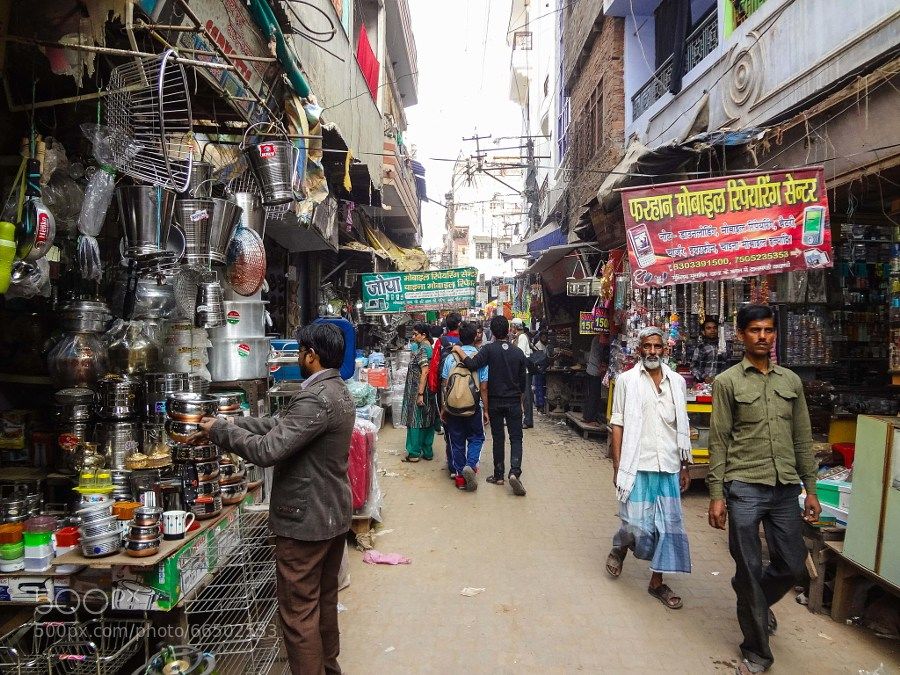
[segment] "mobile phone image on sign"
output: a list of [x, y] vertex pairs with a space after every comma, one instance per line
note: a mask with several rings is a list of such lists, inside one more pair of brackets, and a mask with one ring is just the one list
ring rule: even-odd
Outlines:
[[809, 250], [803, 252], [805, 263], [809, 268], [822, 267], [828, 265], [829, 259], [827, 252], [817, 249]]
[[651, 265], [656, 262], [656, 257], [651, 242], [649, 232], [646, 225], [643, 224], [628, 230], [628, 235], [639, 266], [643, 268]]
[[811, 206], [804, 209], [803, 219], [802, 242], [803, 246], [816, 246], [821, 245], [824, 241], [825, 227], [826, 223], [825, 212], [825, 207], [821, 206]]

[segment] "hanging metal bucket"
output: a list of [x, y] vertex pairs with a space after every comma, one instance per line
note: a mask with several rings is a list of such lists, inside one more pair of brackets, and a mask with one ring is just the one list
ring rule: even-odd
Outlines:
[[125, 253], [130, 256], [157, 253], [165, 249], [172, 220], [176, 192], [156, 186], [133, 185], [117, 187], [116, 193], [125, 236]]
[[254, 144], [246, 144], [247, 135], [252, 128], [266, 123], [256, 123], [247, 128], [240, 147], [248, 162], [262, 192], [262, 202], [264, 206], [273, 206], [288, 203], [294, 199], [292, 187], [297, 157], [299, 152], [291, 143], [286, 134], [284, 140], [268, 140]]
[[229, 243], [241, 219], [242, 209], [234, 202], [219, 198], [214, 198], [211, 218], [209, 220], [209, 256], [214, 262], [227, 263], [226, 256]]
[[240, 222], [240, 226], [253, 230], [262, 238], [265, 232], [265, 211], [259, 196], [249, 192], [236, 192], [234, 196], [236, 203], [241, 207], [242, 211]]
[[213, 177], [214, 167], [211, 163], [202, 161], [197, 161], [192, 164], [188, 187], [185, 195], [198, 198], [211, 198], [213, 191]]
[[215, 204], [213, 199], [177, 199], [175, 203], [175, 219], [184, 233], [185, 241], [185, 256], [190, 263], [202, 263], [210, 260], [210, 230]]

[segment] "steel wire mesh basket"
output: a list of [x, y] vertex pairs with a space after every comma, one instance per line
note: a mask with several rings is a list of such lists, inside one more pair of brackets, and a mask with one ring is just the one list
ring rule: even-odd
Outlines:
[[193, 147], [191, 102], [187, 78], [183, 67], [177, 60], [177, 53], [170, 49], [157, 56], [138, 58], [113, 68], [108, 88], [105, 118], [111, 134], [110, 140], [114, 164], [119, 171], [141, 181], [183, 192], [188, 188], [191, 174]]
[[225, 271], [225, 279], [236, 293], [243, 296], [252, 296], [261, 288], [265, 279], [267, 264], [265, 248], [262, 238], [253, 230], [243, 227], [239, 227], [230, 241], [227, 253], [227, 265]]
[[77, 634], [78, 622], [30, 621], [0, 637], [0, 673], [12, 675], [47, 675], [49, 671], [49, 661], [47, 651], [50, 646], [64, 639], [70, 639]]
[[132, 656], [136, 654], [146, 640], [150, 625], [148, 621], [133, 619], [109, 619], [103, 618], [88, 621], [78, 625], [78, 638], [67, 642], [59, 642], [49, 647], [48, 654], [52, 672], [62, 675], [118, 675]]
[[277, 605], [274, 539], [268, 525], [268, 513], [241, 511], [229, 526], [218, 531], [205, 552], [210, 566], [216, 568], [208, 583], [186, 597], [184, 603], [188, 627], [188, 642], [192, 646], [215, 655], [220, 672], [245, 672], [263, 675], [274, 668], [282, 640], [276, 622]]

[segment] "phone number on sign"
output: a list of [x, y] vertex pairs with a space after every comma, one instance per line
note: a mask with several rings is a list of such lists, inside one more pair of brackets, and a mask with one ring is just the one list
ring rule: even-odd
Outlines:
[[774, 251], [769, 252], [743, 256], [738, 256], [735, 260], [736, 263], [742, 263], [789, 258], [790, 254], [789, 251]]
[[730, 260], [726, 258], [706, 260], [704, 259], [686, 261], [673, 263], [672, 268], [674, 270], [679, 270], [704, 267], [721, 266], [730, 264]]

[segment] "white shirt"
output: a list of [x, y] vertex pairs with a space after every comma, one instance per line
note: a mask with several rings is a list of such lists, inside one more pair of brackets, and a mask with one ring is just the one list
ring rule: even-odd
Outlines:
[[[677, 431], [675, 405], [670, 380], [664, 373], [658, 390], [644, 364], [640, 363], [635, 367], [641, 370], [639, 381], [643, 396], [641, 441], [638, 471], [649, 471], [669, 473], [679, 473], [681, 466], [681, 457], [677, 445]], [[615, 384], [612, 414], [610, 418], [610, 425], [624, 426], [625, 401], [628, 394], [625, 382], [620, 378]]]
[[532, 351], [528, 337], [523, 331], [517, 335], [516, 345], [524, 354], [527, 357], [531, 355]]

